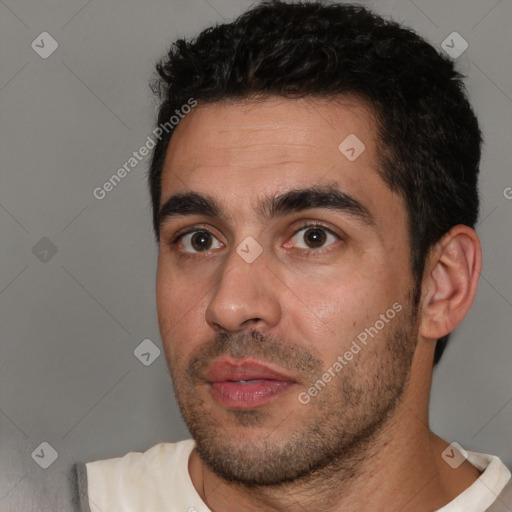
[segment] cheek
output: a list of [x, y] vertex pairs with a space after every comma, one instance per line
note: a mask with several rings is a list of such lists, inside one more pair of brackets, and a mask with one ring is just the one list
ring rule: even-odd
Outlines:
[[284, 325], [282, 331], [299, 334], [301, 344], [312, 349], [326, 363], [330, 363], [333, 358], [350, 339], [351, 334], [364, 310], [361, 305], [365, 303], [363, 286], [357, 286], [348, 282], [335, 275], [331, 275], [327, 278], [315, 279], [310, 275], [307, 280], [298, 276], [292, 282], [288, 281], [289, 288], [294, 293], [287, 293], [285, 297], [281, 297]]
[[[324, 279], [307, 281], [298, 277], [290, 285], [291, 290], [302, 290], [287, 297], [285, 308], [293, 332], [301, 333], [303, 342], [317, 349], [325, 363], [331, 363], [338, 355], [346, 350], [357, 336], [371, 326], [398, 300], [398, 290], [389, 270], [382, 267], [379, 274], [372, 273], [371, 275], [359, 272], [354, 267], [351, 272], [339, 272]], [[387, 333], [387, 329], [382, 330]]]
[[197, 308], [205, 292], [201, 290], [205, 285], [198, 280], [192, 279], [189, 276], [185, 277], [183, 273], [172, 269], [173, 268], [160, 258], [159, 261], [156, 279], [156, 301], [159, 325], [162, 341], [167, 344], [170, 340], [181, 339], [190, 331], [190, 326], [196, 324], [192, 319], [197, 313]]

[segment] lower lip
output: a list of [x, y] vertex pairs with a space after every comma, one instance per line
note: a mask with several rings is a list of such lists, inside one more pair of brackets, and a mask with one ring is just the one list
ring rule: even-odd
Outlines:
[[216, 402], [225, 407], [233, 409], [251, 409], [266, 404], [275, 397], [280, 395], [293, 386], [294, 382], [289, 381], [267, 380], [256, 380], [245, 383], [229, 381], [211, 383], [210, 388], [212, 396]]

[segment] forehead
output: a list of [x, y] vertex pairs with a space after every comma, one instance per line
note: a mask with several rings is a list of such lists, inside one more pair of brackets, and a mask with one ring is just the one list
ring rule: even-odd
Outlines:
[[[372, 110], [363, 101], [346, 96], [337, 100], [313, 98], [292, 99], [270, 98], [260, 101], [227, 101], [197, 106], [182, 120], [171, 138], [163, 170], [161, 204], [173, 194], [193, 191], [213, 196], [235, 215], [243, 215], [249, 204], [256, 207], [255, 198], [277, 194], [302, 187], [318, 186], [335, 181], [341, 190], [367, 206], [369, 210], [390, 201], [397, 207], [397, 199], [378, 174], [377, 126]], [[403, 205], [398, 197], [398, 210], [390, 213], [403, 214]]]
[[360, 100], [349, 98], [334, 100], [316, 98], [286, 99], [272, 97], [264, 100], [254, 101], [226, 101], [200, 105], [184, 118], [175, 130], [167, 151], [166, 167], [190, 171], [205, 164], [241, 163], [245, 167], [272, 165], [293, 161], [301, 163], [306, 159], [323, 157], [338, 160], [341, 155], [339, 145], [349, 136], [355, 136], [365, 144], [366, 148], [363, 160], [368, 165], [374, 152], [376, 129], [372, 111]]

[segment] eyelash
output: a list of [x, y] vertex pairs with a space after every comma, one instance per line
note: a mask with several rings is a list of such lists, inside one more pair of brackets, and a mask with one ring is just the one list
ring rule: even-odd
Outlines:
[[[196, 225], [175, 237], [169, 245], [173, 247], [178, 244], [183, 237], [189, 234], [199, 232], [203, 232], [208, 234], [215, 238], [215, 235], [207, 228], [201, 225]], [[291, 237], [292, 238], [301, 231], [308, 228], [319, 228], [341, 240], [341, 236], [336, 233], [322, 224], [313, 222], [307, 222], [294, 231]], [[299, 249], [303, 252], [313, 253], [324, 252], [321, 250], [328, 248], [332, 243], [329, 246], [316, 249]], [[206, 251], [192, 252], [183, 251], [183, 256], [193, 256], [206, 253], [210, 251], [210, 249]]]

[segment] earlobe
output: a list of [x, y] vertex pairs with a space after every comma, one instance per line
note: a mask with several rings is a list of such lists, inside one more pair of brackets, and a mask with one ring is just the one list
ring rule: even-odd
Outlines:
[[426, 338], [438, 339], [454, 330], [468, 312], [475, 298], [481, 271], [482, 259], [480, 242], [478, 236], [474, 230], [464, 225], [457, 225], [446, 234], [430, 253], [425, 266], [426, 272], [423, 282], [423, 298], [422, 317], [420, 325], [420, 334]]

